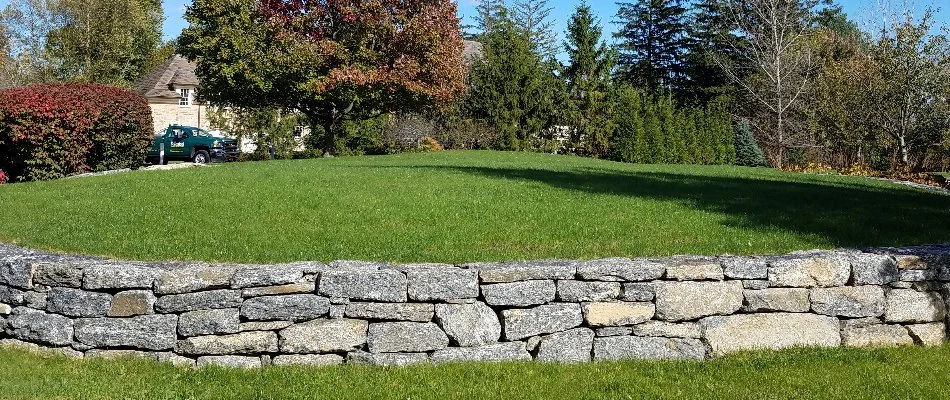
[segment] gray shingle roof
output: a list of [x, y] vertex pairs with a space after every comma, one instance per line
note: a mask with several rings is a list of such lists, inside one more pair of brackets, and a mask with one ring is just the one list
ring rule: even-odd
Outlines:
[[172, 98], [178, 98], [179, 94], [174, 90], [176, 86], [198, 86], [199, 82], [194, 73], [195, 65], [180, 55], [174, 55], [142, 79], [133, 89], [136, 93], [145, 97]]

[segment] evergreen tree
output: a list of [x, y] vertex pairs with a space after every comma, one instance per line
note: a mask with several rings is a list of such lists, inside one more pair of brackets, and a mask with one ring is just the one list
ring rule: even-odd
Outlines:
[[583, 1], [571, 17], [567, 30], [567, 39], [563, 45], [568, 57], [568, 62], [563, 75], [570, 101], [565, 123], [571, 127], [571, 142], [582, 143], [586, 153], [598, 157], [607, 155], [609, 138], [612, 132], [611, 110], [612, 106], [609, 94], [611, 83], [611, 75], [615, 62], [615, 55], [601, 40], [602, 28], [592, 14], [589, 6]]
[[615, 127], [614, 132], [610, 139], [610, 158], [617, 161], [628, 162], [642, 162], [643, 158], [642, 139], [643, 124], [642, 115], [642, 97], [639, 90], [628, 86], [623, 86], [614, 91], [615, 102], [617, 105], [614, 111], [612, 120]]
[[643, 153], [646, 156], [640, 162], [653, 164], [662, 162], [663, 153], [665, 142], [663, 136], [662, 123], [660, 115], [661, 111], [655, 97], [649, 96], [644, 111], [644, 118], [643, 141], [646, 147]]
[[684, 71], [682, 56], [688, 47], [689, 39], [687, 28], [686, 10], [682, 5], [682, 0], [638, 0], [634, 2], [620, 2], [617, 17], [620, 27], [614, 35], [619, 41], [620, 57], [620, 77], [623, 81], [658, 92], [661, 87], [669, 88], [678, 86]]
[[730, 68], [744, 61], [735, 50], [745, 45], [742, 38], [735, 34], [736, 25], [729, 9], [729, 0], [698, 0], [693, 6], [689, 29], [691, 42], [685, 58], [686, 80], [683, 96], [689, 100], [696, 100], [702, 105], [716, 97], [725, 95], [730, 96], [737, 92], [734, 81], [723, 67]]
[[508, 10], [506, 6], [505, 0], [480, 0], [476, 6], [475, 27], [479, 30], [481, 35], [486, 35], [492, 32], [498, 24], [508, 18]]
[[548, 0], [516, 0], [512, 9], [512, 16], [515, 22], [516, 26], [527, 33], [531, 42], [536, 46], [536, 50], [541, 56], [543, 60], [554, 59], [558, 52], [558, 48], [556, 35], [553, 30], [553, 22], [549, 19], [553, 8], [548, 5]]
[[753, 167], [768, 166], [764, 154], [753, 137], [750, 125], [748, 120], [741, 120], [736, 128], [734, 139], [735, 165]]

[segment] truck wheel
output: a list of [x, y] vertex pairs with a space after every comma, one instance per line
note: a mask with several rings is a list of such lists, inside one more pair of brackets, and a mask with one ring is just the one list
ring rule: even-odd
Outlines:
[[205, 164], [209, 162], [210, 162], [210, 157], [208, 152], [204, 150], [200, 150], [195, 153], [195, 154], [193, 158], [193, 162], [197, 164]]

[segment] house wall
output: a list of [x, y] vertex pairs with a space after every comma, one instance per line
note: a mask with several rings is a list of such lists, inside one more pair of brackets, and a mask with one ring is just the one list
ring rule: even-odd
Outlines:
[[176, 124], [190, 126], [194, 126], [206, 129], [211, 129], [208, 117], [208, 107], [205, 105], [198, 105], [194, 104], [187, 106], [179, 106], [177, 99], [170, 101], [163, 99], [159, 100], [153, 99], [149, 99], [149, 105], [151, 109], [153, 118], [154, 132], [163, 130], [172, 124]]

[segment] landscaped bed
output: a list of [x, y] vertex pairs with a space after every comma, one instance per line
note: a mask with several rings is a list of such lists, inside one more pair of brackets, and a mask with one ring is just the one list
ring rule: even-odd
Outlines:
[[736, 355], [705, 362], [606, 362], [569, 365], [531, 363], [463, 364], [393, 368], [346, 366], [317, 368], [295, 367], [266, 368], [258, 370], [229, 370], [217, 368], [194, 370], [141, 360], [109, 360], [75, 361], [59, 357], [43, 357], [17, 350], [0, 350], [0, 380], [3, 384], [2, 398], [64, 398], [101, 399], [124, 398], [172, 399], [188, 398], [405, 399], [509, 399], [692, 398], [715, 399], [780, 398], [865, 399], [898, 398], [936, 399], [944, 397], [950, 380], [950, 347], [934, 348], [794, 350]]
[[144, 171], [98, 177], [0, 186], [0, 240], [37, 248], [144, 260], [177, 259], [244, 262], [350, 259], [397, 261], [456, 262], [551, 258], [586, 258], [683, 254], [774, 253], [813, 248], [903, 245], [950, 241], [950, 208], [950, 196], [863, 178], [798, 174], [765, 169], [713, 166], [634, 165], [574, 157], [527, 153], [491, 152], [446, 152], [425, 154], [229, 164], [213, 168], [160, 172]]

